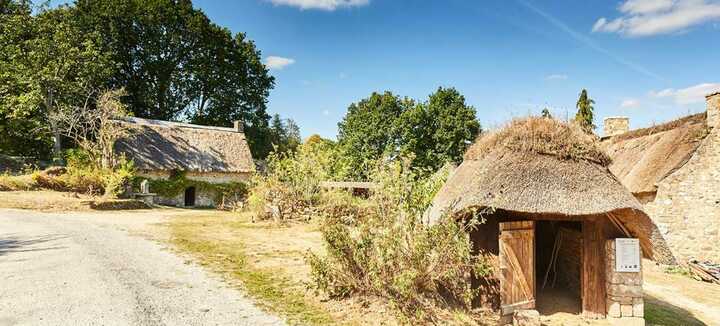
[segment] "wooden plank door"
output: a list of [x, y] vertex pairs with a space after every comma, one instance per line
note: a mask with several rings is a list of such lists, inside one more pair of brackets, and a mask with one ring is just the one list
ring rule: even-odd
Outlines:
[[503, 315], [508, 315], [519, 309], [535, 309], [535, 226], [534, 221], [500, 222], [499, 250], [501, 311]]

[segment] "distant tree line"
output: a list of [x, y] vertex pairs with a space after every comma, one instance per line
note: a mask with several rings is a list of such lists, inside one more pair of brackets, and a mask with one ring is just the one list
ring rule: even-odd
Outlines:
[[60, 149], [60, 132], [48, 117], [58, 111], [93, 103], [104, 89], [124, 89], [126, 95], [121, 99], [134, 116], [155, 119], [188, 121], [193, 123], [231, 126], [234, 120], [243, 120], [254, 157], [263, 158], [278, 144], [278, 129], [270, 126], [271, 117], [267, 112], [267, 99], [275, 81], [261, 61], [261, 53], [245, 34], [232, 32], [211, 22], [203, 12], [193, 7], [190, 0], [77, 0], [72, 4], [52, 8], [25, 0], [0, 0], [0, 153], [48, 157], [52, 148], [57, 156]]

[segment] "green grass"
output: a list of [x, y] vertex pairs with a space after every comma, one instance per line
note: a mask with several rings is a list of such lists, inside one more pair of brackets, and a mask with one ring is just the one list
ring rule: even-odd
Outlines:
[[645, 309], [644, 313], [646, 322], [647, 325], [666, 326], [704, 326], [704, 323], [692, 316], [692, 314], [680, 308], [673, 307], [659, 303], [652, 299], [646, 299], [645, 304]]
[[248, 263], [248, 259], [243, 251], [242, 244], [235, 242], [218, 241], [210, 239], [202, 238], [202, 223], [171, 223], [172, 242], [180, 249], [194, 255], [205, 265], [232, 278], [241, 282], [243, 287], [249, 295], [257, 299], [260, 305], [267, 310], [277, 313], [286, 317], [288, 322], [292, 324], [313, 325], [322, 325], [333, 324], [333, 319], [323, 308], [307, 300], [301, 290], [297, 289], [297, 284], [284, 277], [280, 277], [278, 272], [270, 269], [257, 268]]

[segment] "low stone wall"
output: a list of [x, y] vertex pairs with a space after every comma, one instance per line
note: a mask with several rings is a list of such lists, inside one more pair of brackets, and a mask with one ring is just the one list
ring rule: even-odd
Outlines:
[[608, 319], [620, 319], [620, 325], [644, 325], [644, 305], [642, 285], [642, 267], [640, 272], [615, 272], [615, 239], [606, 240], [605, 246], [606, 256], [606, 265], [607, 315]]

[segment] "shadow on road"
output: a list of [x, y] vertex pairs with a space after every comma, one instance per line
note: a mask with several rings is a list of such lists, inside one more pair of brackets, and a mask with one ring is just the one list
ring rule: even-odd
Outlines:
[[63, 246], [50, 246], [49, 242], [65, 238], [67, 236], [59, 235], [53, 235], [53, 234], [30, 238], [11, 235], [10, 235], [0, 237], [0, 256], [3, 256], [9, 253], [20, 252], [24, 252], [43, 251], [67, 248]]

